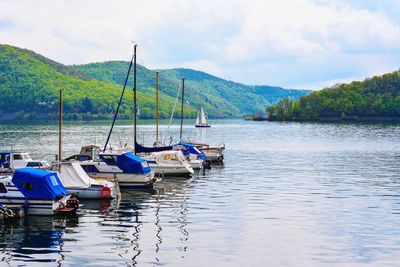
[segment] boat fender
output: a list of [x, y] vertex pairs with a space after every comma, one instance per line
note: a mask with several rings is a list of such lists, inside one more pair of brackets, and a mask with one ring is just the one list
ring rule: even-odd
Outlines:
[[105, 198], [110, 198], [111, 194], [111, 188], [107, 186], [103, 186], [100, 191], [101, 196]]

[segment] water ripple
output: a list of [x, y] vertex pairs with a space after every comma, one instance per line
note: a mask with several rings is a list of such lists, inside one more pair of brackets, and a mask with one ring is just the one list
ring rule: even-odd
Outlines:
[[[123, 191], [121, 199], [107, 202], [85, 201], [78, 217], [62, 219], [31, 217], [3, 226], [0, 239], [1, 261], [10, 265], [52, 265], [141, 266], [145, 265], [194, 266], [211, 264], [217, 266], [326, 266], [397, 266], [400, 259], [400, 240], [396, 237], [400, 226], [400, 142], [400, 124], [331, 124], [248, 122], [233, 120], [215, 121], [211, 129], [198, 129], [186, 124], [183, 132], [192, 139], [217, 144], [226, 143], [225, 164], [196, 174], [193, 178], [166, 178], [152, 190]], [[57, 152], [57, 125], [0, 124], [0, 148], [5, 149], [13, 148], [30, 152], [33, 157], [52, 160]], [[77, 154], [81, 145], [94, 142], [103, 143], [109, 126], [100, 124], [77, 124], [67, 123], [64, 128], [64, 155]], [[132, 143], [133, 127], [129, 124], [117, 125], [111, 143]], [[147, 145], [153, 142], [155, 128], [151, 125], [139, 125], [139, 140]], [[172, 135], [178, 136], [179, 127], [173, 126]], [[167, 128], [163, 124], [161, 132]]]

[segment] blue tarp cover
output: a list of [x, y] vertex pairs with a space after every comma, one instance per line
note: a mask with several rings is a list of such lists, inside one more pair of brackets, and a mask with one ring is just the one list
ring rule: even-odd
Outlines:
[[55, 173], [33, 168], [22, 168], [15, 171], [13, 176], [12, 181], [15, 185], [23, 194], [23, 195], [29, 199], [55, 199], [69, 194], [60, 181], [57, 174]]
[[[126, 152], [124, 153], [119, 155], [113, 154], [100, 154], [99, 157], [105, 162], [109, 165], [117, 166], [118, 167], [125, 173], [135, 173], [146, 174], [151, 172], [151, 170], [149, 166], [145, 160], [137, 156], [130, 152]], [[115, 159], [114, 161], [107, 160], [111, 157]]]
[[197, 154], [200, 159], [205, 160], [206, 156], [203, 152], [199, 150], [196, 146], [185, 142], [180, 142], [176, 145], [180, 145], [185, 147], [187, 151], [183, 150], [182, 151], [185, 156], [190, 153], [191, 154]]

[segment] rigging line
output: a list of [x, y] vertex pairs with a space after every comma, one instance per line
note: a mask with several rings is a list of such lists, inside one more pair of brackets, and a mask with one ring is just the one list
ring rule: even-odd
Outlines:
[[134, 57], [134, 54], [131, 59], [130, 63], [126, 77], [121, 95], [119, 101], [116, 111], [114, 115], [113, 120], [108, 136], [105, 144], [103, 150], [104, 153], [105, 151], [112, 133], [115, 122], [121, 105], [123, 97], [126, 87], [130, 73]]
[[170, 118], [167, 129], [166, 133], [167, 132], [164, 139], [164, 144], [166, 140], [166, 139], [169, 134], [170, 127], [173, 117], [174, 113], [177, 103], [180, 93], [181, 88], [179, 85], [177, 95], [175, 99], [175, 101], [172, 112]]

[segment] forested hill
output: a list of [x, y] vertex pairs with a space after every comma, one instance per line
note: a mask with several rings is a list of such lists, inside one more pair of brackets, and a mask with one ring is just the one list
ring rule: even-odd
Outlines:
[[363, 81], [355, 81], [351, 83], [324, 89], [303, 97], [299, 101], [294, 101], [287, 99], [283, 99], [275, 106], [269, 106], [270, 119], [283, 120], [386, 120], [391, 119], [400, 120], [400, 70], [395, 72], [367, 79]]
[[[89, 77], [69, 67], [46, 58], [31, 51], [7, 45], [0, 45], [0, 119], [48, 119], [57, 118], [59, 88], [63, 88], [64, 118], [69, 119], [98, 119], [111, 118], [115, 110], [122, 88], [117, 85], [96, 80]], [[127, 90], [120, 112], [121, 118], [132, 118], [132, 90]], [[143, 110], [154, 109], [154, 94], [141, 92], [137, 94]], [[172, 109], [174, 98], [164, 95], [161, 110], [161, 114], [169, 114]], [[196, 110], [191, 107], [186, 107], [186, 115], [195, 116]]]
[[[278, 87], [264, 86], [248, 86], [219, 78], [203, 72], [194, 70], [193, 69], [170, 69], [160, 70], [159, 79], [159, 87], [160, 91], [169, 96], [176, 97], [178, 88], [181, 84], [181, 78], [186, 78], [185, 83], [185, 98], [190, 105], [198, 109], [202, 106], [211, 117], [218, 117], [235, 116], [254, 113], [259, 110], [263, 110], [271, 104], [275, 104], [280, 98], [289, 97], [296, 99], [310, 92], [306, 90], [289, 90]], [[119, 61], [109, 61], [109, 62], [80, 65], [71, 66], [72, 68], [98, 80], [115, 83], [121, 85], [123, 85], [129, 62]], [[142, 66], [138, 66], [138, 90], [144, 92], [154, 92], [156, 74], [154, 70], [147, 69]], [[128, 85], [132, 86], [133, 82], [131, 77]]]
[[[111, 118], [115, 110], [122, 88], [121, 84], [125, 77], [128, 66], [126, 62], [111, 62], [92, 64], [81, 66], [67, 66], [44, 57], [32, 51], [7, 45], [0, 45], [0, 120], [9, 119], [48, 119], [57, 118], [59, 87], [63, 88], [64, 115], [65, 119], [98, 119]], [[191, 81], [192, 76], [187, 75], [187, 82], [185, 116], [190, 117], [195, 117], [200, 106], [204, 106], [210, 117], [220, 117], [239, 116], [265, 106], [269, 102], [263, 97], [257, 100], [252, 90], [258, 90], [258, 88], [250, 88], [248, 92], [241, 91], [243, 96], [235, 92], [235, 87], [229, 88], [221, 85], [222, 89], [217, 86], [208, 85], [207, 78], [204, 82], [205, 86], [200, 86], [201, 81]], [[138, 100], [141, 118], [153, 118], [155, 113], [155, 73], [139, 65], [138, 94]], [[160, 116], [164, 118], [168, 118], [174, 104], [180, 77], [183, 70], [170, 70], [161, 72]], [[120, 118], [132, 118], [132, 90], [130, 86], [127, 91], [120, 112]], [[253, 104], [246, 100], [248, 105], [241, 105], [240, 97], [252, 99]], [[100, 66], [97, 70], [94, 66]], [[224, 98], [228, 94], [230, 98]]]

